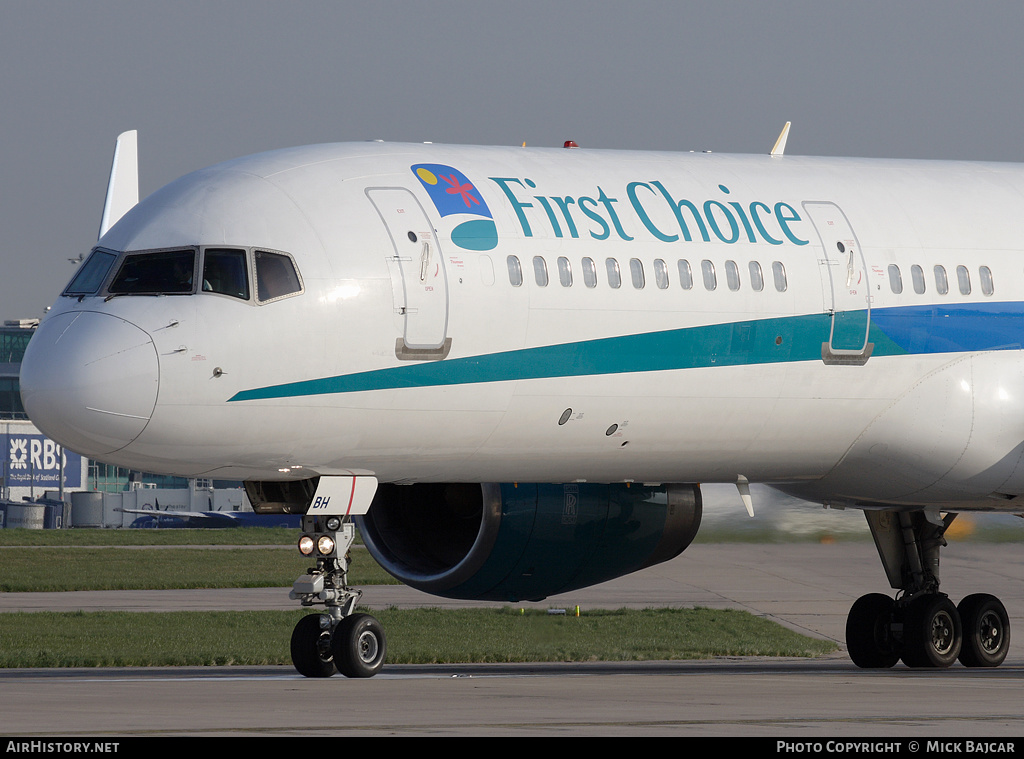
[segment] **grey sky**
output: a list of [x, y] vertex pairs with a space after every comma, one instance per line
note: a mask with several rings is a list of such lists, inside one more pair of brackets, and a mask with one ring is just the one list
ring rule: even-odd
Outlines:
[[94, 245], [115, 136], [126, 129], [139, 129], [140, 192], [144, 196], [189, 170], [252, 152], [305, 143], [372, 139], [554, 146], [571, 137], [585, 147], [767, 152], [787, 119], [793, 122], [788, 154], [1020, 161], [1024, 158], [1024, 44], [1024, 2], [827, 2], [823, 0], [676, 2], [588, 0], [403, 0], [364, 2], [229, 0], [198, 2], [0, 0], [0, 225], [0, 318], [39, 317], [70, 277], [71, 259]]

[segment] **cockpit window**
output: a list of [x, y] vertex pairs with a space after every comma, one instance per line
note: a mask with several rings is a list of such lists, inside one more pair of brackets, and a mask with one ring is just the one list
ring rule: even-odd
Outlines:
[[188, 249], [129, 255], [125, 258], [116, 276], [108, 289], [111, 294], [185, 294], [193, 292], [195, 261], [195, 250]]
[[255, 266], [257, 286], [257, 298], [260, 302], [264, 302], [300, 292], [303, 289], [291, 259], [286, 255], [257, 250], [255, 254]]
[[204, 251], [202, 291], [221, 294], [245, 300], [249, 300], [249, 284], [246, 261], [247, 255], [245, 250], [208, 248]]
[[89, 295], [97, 292], [105, 279], [110, 269], [117, 257], [115, 254], [101, 250], [94, 250], [81, 266], [65, 290], [63, 294], [69, 296]]

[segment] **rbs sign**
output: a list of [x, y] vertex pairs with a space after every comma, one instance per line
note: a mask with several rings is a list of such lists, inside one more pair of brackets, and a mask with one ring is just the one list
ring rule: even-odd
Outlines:
[[60, 446], [42, 435], [29, 435], [10, 432], [3, 435], [3, 450], [5, 458], [3, 469], [5, 484], [9, 487], [38, 487], [59, 488], [61, 471], [63, 465], [64, 487], [81, 487], [81, 455], [65, 450]]

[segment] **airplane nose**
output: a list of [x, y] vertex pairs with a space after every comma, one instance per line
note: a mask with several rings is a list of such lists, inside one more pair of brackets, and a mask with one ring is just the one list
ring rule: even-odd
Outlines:
[[125, 447], [139, 436], [149, 421], [156, 402], [159, 383], [158, 357], [152, 339], [143, 330], [119, 317], [95, 312], [72, 312], [53, 316], [43, 322], [31, 339], [22, 362], [20, 383], [23, 405], [31, 421], [50, 438], [79, 453], [98, 457]]

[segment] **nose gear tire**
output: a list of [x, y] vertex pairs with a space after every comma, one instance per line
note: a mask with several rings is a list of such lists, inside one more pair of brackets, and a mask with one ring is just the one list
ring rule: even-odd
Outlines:
[[338, 625], [331, 640], [334, 663], [341, 674], [351, 678], [365, 678], [374, 676], [383, 666], [386, 653], [386, 642], [382, 626], [375, 618], [367, 614], [354, 614], [344, 618]]
[[332, 676], [336, 671], [331, 644], [332, 638], [330, 625], [322, 625], [321, 618], [325, 615], [311, 614], [301, 618], [293, 630], [290, 647], [292, 660], [297, 671], [304, 676], [324, 678]]

